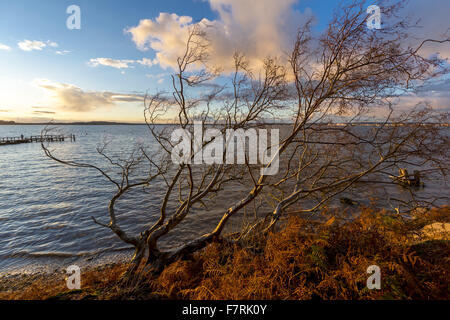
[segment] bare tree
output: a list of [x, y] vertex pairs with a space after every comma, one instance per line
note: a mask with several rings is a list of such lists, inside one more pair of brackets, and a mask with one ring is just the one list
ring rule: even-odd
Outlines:
[[[440, 124], [447, 121], [448, 115], [437, 114], [430, 108], [415, 109], [402, 113], [396, 112], [396, 97], [448, 72], [444, 61], [438, 58], [425, 58], [418, 53], [424, 43], [436, 40], [424, 40], [417, 48], [405, 47], [404, 43], [411, 26], [401, 20], [374, 31], [366, 27], [367, 14], [362, 1], [356, 1], [350, 6], [339, 8], [326, 31], [316, 38], [310, 30], [310, 21], [300, 28], [293, 47], [285, 64], [281, 59], [267, 57], [261, 70], [251, 70], [244, 53], [234, 54], [234, 70], [227, 77], [228, 83], [215, 81], [222, 70], [208, 65], [210, 55], [207, 34], [196, 26], [189, 33], [184, 54], [177, 61], [177, 67], [172, 78], [173, 92], [167, 93], [161, 92], [146, 96], [144, 116], [152, 139], [159, 145], [158, 157], [150, 155], [142, 148], [138, 148], [127, 161], [119, 163], [107, 156], [102, 148], [97, 151], [119, 170], [119, 182], [97, 166], [56, 158], [43, 143], [43, 147], [47, 156], [63, 164], [97, 170], [118, 189], [109, 206], [110, 224], [104, 226], [110, 228], [121, 240], [134, 246], [136, 250], [130, 272], [135, 272], [145, 258], [145, 265], [157, 272], [170, 262], [201, 249], [220, 236], [231, 218], [251, 206], [257, 213], [255, 222], [240, 232], [239, 241], [254, 233], [260, 234], [271, 230], [287, 209], [295, 206], [294, 211], [311, 212], [321, 209], [331, 200], [357, 184], [383, 183], [394, 184], [399, 182], [387, 177], [402, 168], [408, 167], [420, 168], [426, 166], [445, 175], [448, 167], [448, 140], [441, 132]], [[243, 164], [236, 166], [224, 164], [229, 147], [226, 143], [220, 161], [199, 166], [187, 161], [178, 164], [169, 162], [174, 145], [170, 135], [175, 126], [161, 126], [168, 114], [174, 117], [176, 126], [192, 132], [195, 121], [203, 123], [202, 141], [190, 141], [192, 150], [201, 151], [214, 142], [217, 136], [208, 137], [204, 127], [216, 127], [222, 135], [229, 129], [242, 130], [271, 127], [266, 120], [290, 117], [291, 121], [282, 125], [283, 136], [280, 144], [268, 146], [274, 159], [279, 156], [282, 170], [276, 175], [267, 175], [246, 156]], [[175, 232], [183, 220], [212, 197], [223, 193], [238, 180], [249, 189], [241, 199], [235, 199], [217, 220], [217, 224], [208, 232], [172, 251], [161, 252], [158, 242], [171, 232]], [[158, 178], [165, 185], [165, 195], [161, 202], [159, 219], [135, 237], [125, 234], [117, 224], [114, 208], [116, 201], [126, 192], [143, 185], [149, 185]], [[398, 199], [398, 204], [411, 209], [418, 206], [433, 205], [432, 199], [421, 199], [412, 191], [410, 199]], [[144, 162], [151, 166], [144, 178], [134, 182], [130, 177], [134, 168]], [[402, 5], [398, 4], [383, 7], [384, 20], [394, 19]], [[363, 128], [360, 123], [377, 114], [377, 123]], [[271, 211], [258, 206], [262, 201], [273, 207]], [[345, 116], [345, 124], [335, 123], [340, 116]], [[273, 164], [269, 161], [261, 166], [268, 168]], [[188, 156], [193, 159], [197, 156], [195, 151]], [[169, 209], [168, 203], [176, 204], [175, 208]]]

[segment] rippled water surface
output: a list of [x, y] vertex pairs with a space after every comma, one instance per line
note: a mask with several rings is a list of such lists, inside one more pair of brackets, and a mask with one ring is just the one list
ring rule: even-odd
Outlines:
[[[129, 254], [129, 247], [120, 242], [111, 231], [93, 223], [91, 216], [104, 223], [108, 223], [107, 210], [108, 201], [114, 192], [113, 186], [94, 170], [72, 168], [61, 165], [45, 157], [39, 143], [0, 146], [0, 271], [10, 270], [37, 265], [59, 264], [105, 256], [118, 253]], [[96, 147], [105, 140], [112, 140], [108, 147], [114, 151], [122, 150], [128, 146], [133, 146], [143, 136], [148, 136], [148, 129], [144, 126], [64, 126], [61, 131], [76, 134], [76, 142], [50, 143], [50, 149], [55, 149], [58, 156], [65, 159], [79, 159], [92, 164], [104, 165], [105, 161], [96, 152]], [[147, 193], [133, 193], [121, 200], [118, 206], [119, 224], [131, 233], [136, 233], [155, 220], [159, 212], [159, 204], [163, 196], [163, 190], [158, 183]], [[192, 238], [200, 232], [205, 231], [204, 225], [209, 221], [207, 216], [197, 216], [196, 222], [187, 220], [181, 231], [171, 237], [165, 246], [176, 246], [181, 239]], [[39, 135], [43, 126], [0, 126], [0, 137]]]
[[[91, 216], [107, 224], [107, 203], [114, 191], [114, 187], [95, 171], [63, 166], [45, 157], [39, 142], [18, 145], [0, 146], [0, 272], [4, 272], [41, 266], [59, 266], [74, 262], [87, 263], [92, 260], [104, 260], [119, 255], [126, 256], [131, 253], [130, 248], [117, 239], [111, 231], [93, 223]], [[76, 142], [51, 143], [50, 148], [57, 150], [58, 156], [67, 159], [82, 159], [87, 162], [101, 165], [105, 162], [94, 150], [105, 139], [111, 140], [110, 148], [117, 151], [124, 150], [147, 135], [147, 126], [136, 126], [119, 125], [117, 126], [63, 126], [62, 131], [76, 135]], [[131, 193], [118, 204], [119, 222], [127, 231], [135, 234], [157, 219], [159, 212], [159, 205], [163, 196], [162, 184], [155, 184], [146, 192]], [[170, 235], [162, 245], [166, 247], [176, 246], [181, 242], [208, 231], [216, 221], [224, 206], [208, 208], [195, 211], [195, 217], [191, 217], [184, 222], [180, 231]], [[0, 126], [0, 137], [39, 135], [43, 126]], [[223, 197], [216, 200], [226, 204], [242, 195], [240, 188], [230, 188]], [[373, 186], [371, 190], [360, 190], [351, 195], [357, 199], [367, 199], [366, 195], [373, 191]], [[426, 190], [431, 193], [442, 193], [442, 186], [438, 185]]]

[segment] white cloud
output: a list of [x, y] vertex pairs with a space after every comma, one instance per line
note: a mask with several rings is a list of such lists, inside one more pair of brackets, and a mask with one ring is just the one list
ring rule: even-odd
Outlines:
[[18, 43], [19, 48], [24, 51], [29, 51], [38, 50], [40, 51], [47, 46], [47, 44], [41, 41], [37, 41], [25, 40]]
[[120, 102], [139, 102], [143, 101], [143, 96], [136, 94], [126, 94], [103, 91], [86, 91], [74, 85], [54, 82], [46, 79], [37, 79], [32, 82], [36, 86], [43, 89], [49, 93], [54, 106], [65, 111], [81, 112], [85, 112], [104, 107], [111, 107]]
[[49, 40], [48, 39], [47, 43], [50, 47], [54, 47], [55, 48], [59, 46], [56, 42], [53, 42]]
[[0, 50], [8, 51], [12, 50], [10, 49], [12, 48], [4, 44], [0, 43]]
[[125, 68], [129, 68], [129, 64], [134, 63], [134, 60], [120, 60], [108, 58], [97, 58], [93, 59], [90, 59], [89, 64], [90, 65], [94, 67], [96, 67], [100, 65], [107, 66], [119, 69]]
[[144, 58], [140, 60], [136, 60], [135, 62], [145, 66], [149, 66], [149, 67], [155, 64], [157, 64], [157, 61], [156, 60], [152, 60], [147, 58]]
[[164, 83], [166, 79], [164, 79], [170, 75], [169, 73], [158, 73], [156, 74], [146, 74], [146, 77], [151, 79], [155, 79], [153, 80], [156, 81], [157, 84], [162, 84]]
[[152, 59], [144, 58], [140, 60], [133, 60], [125, 59], [125, 60], [106, 58], [94, 58], [90, 60], [88, 64], [91, 66], [96, 67], [100, 65], [121, 69], [131, 68], [130, 64], [140, 64], [146, 66], [151, 66], [155, 63]]
[[146, 74], [146, 77], [151, 78], [161, 79], [162, 78], [170, 75], [170, 73], [161, 73], [157, 74]]
[[65, 55], [71, 52], [67, 50], [62, 50], [60, 51], [56, 51], [55, 53], [59, 55]]
[[293, 6], [298, 0], [280, 0], [276, 1], [270, 0], [249, 1], [235, 0], [209, 0], [211, 8], [218, 13], [219, 19], [211, 21], [203, 18], [199, 23], [194, 23], [192, 18], [188, 16], [179, 16], [173, 13], [160, 13], [157, 18], [141, 20], [137, 26], [124, 30], [132, 35], [132, 39], [140, 50], [153, 49], [156, 53], [156, 61], [164, 68], [176, 66], [176, 59], [185, 51], [185, 43], [190, 28], [195, 25], [206, 32], [211, 44], [210, 48], [211, 64], [223, 67], [227, 70], [232, 70], [232, 57], [235, 51], [243, 52], [251, 61], [256, 61], [254, 67], [260, 66], [263, 59], [269, 56], [282, 56], [292, 45], [297, 29], [306, 18], [311, 15], [310, 11], [303, 13], [293, 9]]
[[[20, 42], [18, 42], [18, 46], [21, 50], [26, 51], [31, 51], [35, 50], [42, 51], [44, 48], [49, 47], [55, 48], [59, 47], [59, 44], [53, 41], [49, 40], [46, 41], [46, 42], [34, 40], [24, 40]], [[60, 50], [62, 51], [57, 51], [54, 53], [59, 54], [65, 54], [69, 52], [70, 51], [64, 50]]]

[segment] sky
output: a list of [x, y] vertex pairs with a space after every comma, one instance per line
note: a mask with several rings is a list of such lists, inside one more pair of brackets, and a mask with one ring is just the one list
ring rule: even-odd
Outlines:
[[[212, 44], [214, 53], [213, 62], [229, 69], [232, 53], [237, 48], [254, 61], [261, 61], [265, 56], [283, 54], [284, 48], [288, 47], [299, 25], [309, 17], [314, 17], [316, 30], [324, 29], [336, 5], [336, 0], [167, 0], [162, 1], [54, 0], [31, 1], [27, 0], [0, 0], [0, 120], [13, 120], [17, 122], [74, 121], [108, 121], [143, 122], [143, 108], [142, 95], [148, 91], [169, 90], [172, 68], [181, 49], [188, 27], [194, 24], [213, 25]], [[423, 28], [417, 32], [419, 37], [446, 33], [449, 27], [450, 2], [446, 0], [412, 0], [407, 10], [422, 19]], [[442, 79], [429, 90], [424, 89], [420, 94], [441, 108], [448, 108], [450, 100], [450, 83], [448, 79]], [[80, 9], [80, 29], [69, 29], [66, 23], [72, 12], [67, 14], [67, 7], [77, 5]], [[450, 48], [446, 46], [428, 48], [430, 54], [438, 50], [443, 58], [450, 58]], [[405, 97], [404, 102], [406, 106], [415, 104], [419, 97]]]

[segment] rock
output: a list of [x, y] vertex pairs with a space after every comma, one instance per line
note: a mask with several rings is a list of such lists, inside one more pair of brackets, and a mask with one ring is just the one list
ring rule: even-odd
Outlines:
[[350, 198], [342, 197], [341, 199], [340, 197], [340, 202], [344, 204], [353, 205], [357, 205], [358, 203], [358, 202], [351, 199]]
[[450, 223], [446, 223], [436, 222], [425, 226], [421, 229], [420, 234], [416, 237], [420, 238], [424, 240], [450, 240]]

